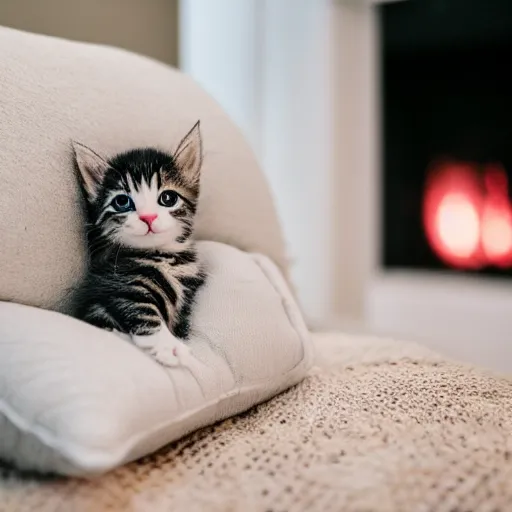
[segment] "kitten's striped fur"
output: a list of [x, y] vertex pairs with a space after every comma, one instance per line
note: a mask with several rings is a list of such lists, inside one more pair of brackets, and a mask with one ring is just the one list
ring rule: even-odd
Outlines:
[[187, 338], [189, 331], [189, 319], [196, 293], [206, 279], [192, 239], [194, 221], [199, 193], [199, 182], [202, 153], [198, 122], [180, 144], [174, 155], [149, 148], [132, 150], [118, 155], [107, 161], [88, 148], [78, 143], [74, 144], [76, 161], [87, 205], [88, 239], [90, 262], [88, 272], [75, 297], [75, 316], [99, 327], [120, 332], [136, 337], [153, 335], [166, 327], [178, 338]]

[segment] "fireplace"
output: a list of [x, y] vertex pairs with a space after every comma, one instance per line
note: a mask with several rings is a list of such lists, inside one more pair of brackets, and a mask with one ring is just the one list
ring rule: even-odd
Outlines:
[[512, 277], [512, 209], [509, 182], [512, 175], [512, 74], [509, 66], [512, 61], [512, 10], [509, 0], [415, 0], [380, 6], [383, 98], [383, 229], [382, 262], [385, 268], [432, 270], [508, 278]]
[[379, 63], [380, 117], [378, 140], [380, 148], [378, 203], [375, 232], [379, 240], [375, 270], [369, 277], [366, 296], [365, 319], [371, 330], [415, 338], [451, 355], [506, 371], [512, 371], [512, 75], [512, 3], [508, 0], [408, 0], [374, 7], [378, 28], [376, 50]]

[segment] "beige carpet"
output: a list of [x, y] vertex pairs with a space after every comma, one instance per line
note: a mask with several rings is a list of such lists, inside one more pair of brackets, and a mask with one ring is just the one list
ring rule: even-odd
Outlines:
[[0, 511], [7, 511], [164, 511], [326, 511], [447, 512], [512, 511], [512, 382], [475, 369], [448, 362], [420, 347], [391, 341], [328, 334], [315, 336], [319, 360], [310, 377], [297, 387], [241, 416], [196, 433], [143, 461], [129, 465], [95, 481], [39, 481], [5, 470], [0, 487]]

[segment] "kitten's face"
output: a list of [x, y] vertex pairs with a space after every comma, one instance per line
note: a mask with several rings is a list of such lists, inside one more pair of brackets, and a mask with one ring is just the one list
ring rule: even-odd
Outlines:
[[134, 150], [118, 155], [107, 162], [87, 147], [74, 143], [75, 154], [88, 204], [89, 223], [94, 230], [112, 244], [139, 249], [176, 251], [185, 247], [191, 235], [199, 190], [199, 180], [201, 161], [201, 141], [198, 123], [183, 140], [173, 156], [153, 149]]
[[196, 206], [197, 190], [180, 179], [179, 172], [171, 159], [166, 155], [149, 150], [134, 151], [120, 155], [111, 161], [112, 170], [107, 172], [93, 209], [91, 221], [100, 226], [103, 233], [114, 243], [127, 247], [149, 249], [171, 249], [186, 241], [190, 235]]

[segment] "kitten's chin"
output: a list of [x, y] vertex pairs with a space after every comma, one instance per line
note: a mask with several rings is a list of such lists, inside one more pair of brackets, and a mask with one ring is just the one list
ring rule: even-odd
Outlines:
[[123, 236], [120, 241], [122, 245], [128, 248], [137, 249], [173, 252], [185, 249], [189, 242], [180, 243], [173, 239], [168, 232], [165, 233], [150, 233], [145, 235]]

